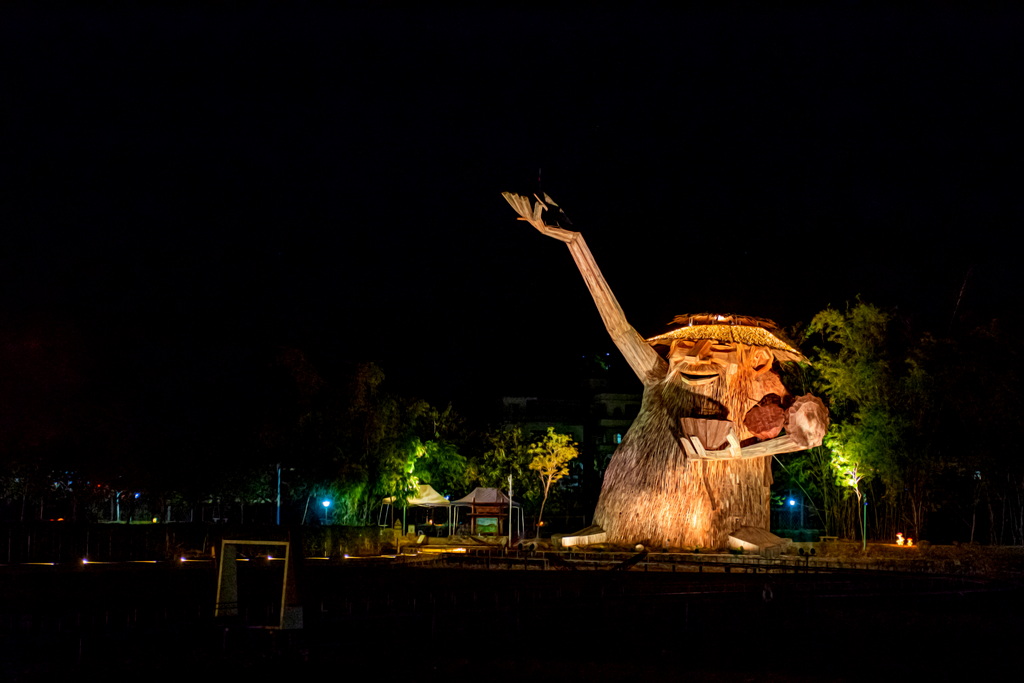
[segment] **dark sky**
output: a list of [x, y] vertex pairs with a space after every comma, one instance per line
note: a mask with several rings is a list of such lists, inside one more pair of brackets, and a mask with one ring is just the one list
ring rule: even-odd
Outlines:
[[532, 394], [557, 386], [579, 355], [613, 350], [565, 247], [516, 222], [500, 191], [535, 192], [538, 178], [584, 234], [632, 323], [645, 335], [660, 333], [675, 314], [711, 310], [766, 316], [788, 326], [858, 297], [892, 307], [938, 330], [948, 327], [961, 285], [970, 269], [961, 309], [982, 317], [1016, 311], [1021, 301], [1020, 247], [1012, 241], [1021, 224], [1021, 13], [861, 9], [848, 3], [827, 9], [583, 12], [326, 9], [86, 11], [5, 10], [0, 25], [0, 217], [6, 238], [0, 256], [0, 315], [8, 349], [54, 341], [103, 399], [157, 407], [185, 400], [213, 413], [250, 391], [270, 348], [298, 348], [327, 375], [351, 360], [377, 360], [395, 390], [443, 401], [481, 401], [507, 392]]

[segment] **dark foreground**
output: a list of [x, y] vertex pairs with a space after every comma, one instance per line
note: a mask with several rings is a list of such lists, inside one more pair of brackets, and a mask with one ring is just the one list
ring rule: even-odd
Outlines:
[[203, 681], [228, 676], [372, 676], [446, 680], [467, 676], [496, 680], [812, 680], [975, 679], [997, 675], [1014, 658], [1024, 629], [1024, 591], [1016, 581], [886, 573], [772, 574], [516, 571], [322, 563], [304, 566], [300, 578], [306, 628], [281, 633], [250, 627], [273, 618], [275, 608], [258, 596], [276, 581], [278, 569], [253, 565], [240, 579], [244, 617], [229, 622], [212, 617], [216, 578], [213, 566], [140, 565], [62, 569], [51, 567], [0, 568], [0, 681], [51, 680], [77, 674], [167, 678], [175, 674]]

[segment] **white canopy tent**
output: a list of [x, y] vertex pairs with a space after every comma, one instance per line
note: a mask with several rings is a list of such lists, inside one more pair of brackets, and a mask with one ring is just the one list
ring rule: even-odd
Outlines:
[[[447, 523], [449, 536], [452, 528], [451, 511], [451, 503], [428, 484], [419, 484], [415, 496], [410, 496], [407, 500], [407, 507], [441, 508], [445, 508], [447, 512]], [[387, 497], [382, 500], [382, 504], [378, 516], [378, 526], [388, 526], [388, 519], [395, 503], [395, 497]], [[406, 522], [403, 518], [403, 530]], [[385, 508], [388, 508], [388, 513], [385, 513]]]

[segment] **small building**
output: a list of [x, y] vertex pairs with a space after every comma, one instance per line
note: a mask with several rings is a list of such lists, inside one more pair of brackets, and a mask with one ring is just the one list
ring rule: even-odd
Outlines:
[[456, 529], [460, 524], [460, 517], [465, 520], [464, 524], [468, 525], [470, 535], [509, 535], [508, 525], [511, 511], [512, 535], [520, 537], [524, 534], [523, 512], [521, 504], [510, 500], [508, 496], [498, 489], [477, 487], [468, 495], [451, 502], [454, 512]]

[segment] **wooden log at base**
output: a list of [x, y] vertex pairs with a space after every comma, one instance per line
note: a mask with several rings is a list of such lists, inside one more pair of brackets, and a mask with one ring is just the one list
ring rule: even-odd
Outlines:
[[751, 527], [741, 527], [729, 533], [729, 548], [755, 554], [771, 559], [776, 558], [787, 548], [792, 545], [792, 540], [774, 535], [766, 529]]
[[561, 537], [561, 545], [564, 547], [573, 547], [590, 545], [607, 542], [607, 534], [599, 525], [593, 525], [568, 536]]

